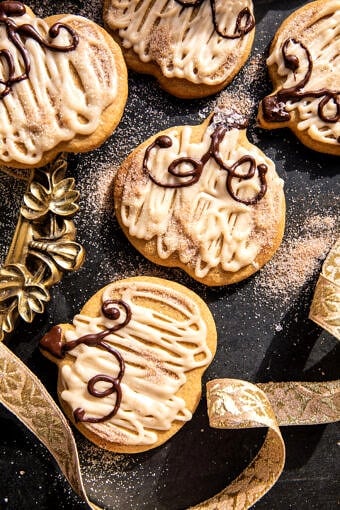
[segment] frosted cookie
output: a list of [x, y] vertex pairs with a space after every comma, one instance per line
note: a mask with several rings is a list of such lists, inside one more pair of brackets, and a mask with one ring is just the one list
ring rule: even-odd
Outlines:
[[160, 278], [136, 277], [115, 282], [103, 288], [90, 299], [75, 318], [72, 325], [55, 326], [40, 342], [42, 352], [59, 365], [58, 394], [62, 407], [67, 415], [85, 436], [99, 446], [117, 452], [132, 453], [144, 451], [162, 444], [180, 429], [186, 421], [190, 420], [201, 396], [201, 376], [211, 361], [216, 349], [216, 331], [214, 321], [208, 307], [196, 294], [181, 285]]
[[258, 118], [260, 126], [269, 129], [289, 127], [305, 146], [317, 151], [340, 155], [340, 75], [339, 52], [340, 20], [340, 0], [320, 0], [306, 4], [287, 18], [276, 33], [267, 62], [270, 75], [275, 91], [261, 101]]
[[198, 126], [182, 126], [171, 128], [152, 137], [134, 150], [123, 163], [116, 175], [114, 194], [116, 216], [127, 238], [146, 257], [157, 264], [180, 267], [197, 280], [207, 285], [224, 285], [237, 282], [253, 274], [271, 258], [281, 242], [285, 219], [285, 203], [282, 180], [278, 177], [273, 162], [246, 139], [246, 122], [239, 114], [218, 114]]
[[104, 0], [104, 21], [116, 40], [121, 45], [128, 67], [138, 72], [150, 74], [156, 77], [162, 87], [171, 94], [181, 98], [194, 98], [202, 97], [215, 93], [225, 87], [236, 75], [247, 59], [253, 43], [255, 22], [253, 14], [253, 6], [251, 0], [132, 0]]
[[71, 15], [58, 15], [43, 19], [37, 18], [29, 8], [17, 1], [2, 1], [0, 7], [0, 164], [17, 168], [42, 166], [49, 162], [60, 152], [84, 152], [99, 146], [111, 134], [121, 118], [127, 97], [127, 73], [125, 63], [119, 47], [108, 33], [95, 23], [82, 17]]

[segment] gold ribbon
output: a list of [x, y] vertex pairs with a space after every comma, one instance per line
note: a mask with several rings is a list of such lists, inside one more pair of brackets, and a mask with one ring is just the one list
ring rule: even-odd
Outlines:
[[3, 342], [0, 342], [0, 401], [11, 412], [46, 446], [58, 464], [61, 470], [75, 492], [83, 498], [89, 504], [90, 508], [97, 509], [88, 499], [83, 484], [80, 469], [77, 447], [72, 432], [64, 415], [38, 378], [29, 370], [27, 366], [6, 347]]
[[193, 507], [197, 510], [212, 510], [216, 509], [223, 510], [242, 510], [247, 509], [263, 496], [277, 480], [283, 469], [285, 458], [285, 448], [275, 415], [266, 396], [263, 391], [254, 385], [241, 380], [227, 379], [218, 379], [207, 383], [207, 402], [210, 427], [219, 428], [228, 428], [234, 429], [260, 427], [269, 427], [264, 443], [256, 457], [244, 471], [227, 487], [218, 494], [201, 504]]
[[323, 264], [322, 271], [319, 277], [315, 290], [314, 296], [310, 310], [309, 317], [311, 319], [327, 331], [340, 340], [340, 237], [331, 250]]
[[[210, 426], [220, 428], [236, 428], [269, 427], [263, 446], [251, 464], [224, 490], [212, 498], [194, 507], [197, 510], [229, 510], [246, 510], [264, 495], [272, 486], [281, 474], [284, 465], [285, 453], [284, 443], [278, 425], [293, 425], [334, 422], [340, 419], [340, 381], [317, 383], [298, 383], [294, 382], [272, 383], [255, 385], [244, 381], [229, 379], [218, 379], [207, 383], [207, 401]], [[48, 448], [73, 489], [93, 510], [101, 510], [87, 496], [83, 484], [76, 443], [66, 418], [38, 378], [0, 341], [0, 402], [18, 418]]]
[[319, 383], [282, 382], [278, 383], [252, 384], [244, 381], [231, 379], [217, 379], [207, 383], [207, 399], [209, 422], [211, 427], [234, 429], [260, 427], [268, 427], [268, 431], [264, 442], [258, 454], [246, 469], [227, 487], [218, 494], [203, 503], [192, 508], [196, 510], [246, 510], [262, 497], [275, 483], [283, 470], [285, 458], [285, 445], [278, 425], [299, 425], [328, 423], [338, 421], [340, 417], [340, 381], [334, 381]]

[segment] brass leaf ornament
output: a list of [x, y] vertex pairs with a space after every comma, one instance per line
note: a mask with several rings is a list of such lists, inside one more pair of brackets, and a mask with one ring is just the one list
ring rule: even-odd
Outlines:
[[67, 166], [66, 156], [62, 154], [46, 167], [33, 170], [19, 212], [17, 224], [11, 244], [4, 265], [0, 270], [0, 341], [4, 338], [5, 334], [13, 331], [16, 321], [20, 317], [27, 322], [32, 322], [36, 313], [42, 313], [50, 297], [49, 288], [60, 280], [65, 271], [75, 271], [83, 264], [85, 253], [83, 247], [75, 241], [76, 230], [72, 218], [78, 210], [79, 193], [75, 188], [75, 182], [73, 178], [65, 177]]

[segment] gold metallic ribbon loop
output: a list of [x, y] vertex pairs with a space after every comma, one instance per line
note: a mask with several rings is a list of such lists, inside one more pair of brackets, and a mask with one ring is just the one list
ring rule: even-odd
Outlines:
[[245, 470], [227, 487], [219, 493], [203, 503], [195, 506], [195, 510], [246, 510], [257, 501], [269, 490], [279, 477], [283, 469], [285, 458], [285, 447], [275, 415], [267, 398], [263, 391], [254, 385], [241, 380], [225, 379], [220, 379], [207, 382], [207, 403], [210, 427], [218, 428], [229, 428], [233, 429], [259, 427], [269, 427], [264, 443], [257, 455]]
[[317, 283], [312, 304], [310, 309], [309, 318], [340, 340], [340, 237], [331, 250], [323, 264], [322, 270]]
[[[263, 445], [256, 457], [244, 471], [228, 487], [212, 498], [194, 507], [197, 510], [209, 509], [228, 510], [246, 510], [264, 495], [272, 486], [281, 474], [284, 465], [285, 453], [284, 443], [279, 428], [279, 424], [292, 425], [332, 422], [340, 419], [340, 381], [317, 383], [272, 383], [256, 385], [243, 381], [230, 379], [211, 380], [207, 385], [207, 397], [209, 420], [212, 427], [231, 428], [268, 427], [268, 432]], [[0, 341], [0, 402], [18, 418], [48, 448], [73, 489], [93, 510], [101, 510], [88, 499], [83, 485], [76, 444], [72, 432], [64, 415], [37, 377]], [[290, 409], [296, 410], [291, 413]]]
[[285, 459], [285, 446], [280, 432], [279, 425], [307, 425], [334, 422], [340, 420], [340, 381], [334, 381], [318, 383], [293, 382], [269, 383], [255, 385], [244, 381], [231, 379], [217, 379], [207, 383], [207, 403], [210, 426], [217, 428], [236, 429], [258, 427], [269, 427], [264, 443], [257, 455], [246, 469], [227, 487], [218, 494], [203, 503], [192, 508], [196, 510], [246, 510], [262, 497], [275, 483], [283, 470]]
[[76, 444], [72, 432], [64, 415], [38, 378], [29, 370], [27, 366], [6, 347], [3, 342], [0, 342], [0, 402], [10, 411], [43, 443], [53, 456], [61, 470], [75, 492], [79, 495], [89, 504], [90, 508], [99, 509], [88, 500], [82, 480]]

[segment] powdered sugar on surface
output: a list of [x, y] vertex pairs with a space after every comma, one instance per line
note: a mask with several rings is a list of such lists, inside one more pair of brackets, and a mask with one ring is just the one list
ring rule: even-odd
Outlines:
[[264, 294], [268, 297], [278, 299], [285, 304], [298, 298], [300, 292], [321, 269], [321, 264], [337, 237], [337, 217], [328, 215], [313, 214], [307, 217], [301, 226], [295, 226], [295, 234], [291, 234], [286, 237], [274, 257], [264, 267], [260, 272], [256, 281], [256, 288], [257, 292]]
[[[179, 101], [162, 92], [154, 79], [129, 72], [129, 96], [123, 118], [115, 132], [101, 148], [86, 154], [69, 157], [69, 174], [76, 179], [76, 188], [80, 193], [80, 209], [74, 219], [78, 230], [77, 241], [84, 245], [87, 254], [85, 264], [78, 272], [67, 275], [52, 291], [52, 298], [45, 314], [22, 335], [20, 329], [11, 346], [52, 388], [56, 388], [56, 373], [48, 362], [40, 357], [36, 347], [41, 333], [57, 322], [69, 322], [97, 289], [115, 279], [139, 275], [161, 276], [182, 283], [200, 295], [208, 304], [214, 316], [218, 332], [218, 349], [214, 362], [206, 373], [205, 380], [221, 377], [233, 377], [251, 381], [268, 380], [293, 380], [319, 376], [326, 380], [336, 376], [330, 370], [334, 340], [308, 321], [308, 308], [321, 265], [338, 232], [339, 220], [334, 159], [305, 150], [288, 132], [265, 132], [256, 126], [257, 103], [270, 89], [265, 66], [266, 50], [275, 30], [286, 13], [281, 12], [278, 3], [258, 0], [258, 5], [274, 6], [270, 24], [259, 26], [252, 56], [230, 86], [216, 96], [196, 101]], [[287, 223], [282, 245], [269, 263], [247, 281], [227, 288], [207, 288], [195, 282], [180, 270], [156, 266], [142, 257], [127, 241], [114, 216], [113, 197], [113, 177], [124, 159], [138, 144], [167, 127], [201, 122], [214, 110], [230, 109], [249, 119], [248, 136], [275, 162], [279, 175], [284, 179], [287, 202]], [[235, 431], [212, 431], [207, 424], [205, 401], [190, 422], [169, 442], [152, 452], [127, 456], [103, 451], [76, 434], [86, 489], [94, 501], [105, 508], [126, 510], [188, 507], [220, 490], [243, 469], [242, 460], [262, 442], [248, 431], [235, 443]], [[11, 439], [12, 427], [4, 419], [2, 446], [4, 473], [14, 472], [15, 488], [11, 479], [1, 490], [1, 504], [6, 508], [15, 508], [21, 495], [25, 496], [21, 509], [51, 507], [58, 495], [58, 509], [80, 508], [80, 504], [53, 463], [49, 464], [47, 454], [39, 465], [39, 451], [24, 444], [14, 450]], [[288, 475], [282, 474], [283, 497], [287, 508], [293, 508], [305, 487], [285, 489], [293, 477], [306, 479], [323, 465], [323, 477], [318, 483], [327, 486], [333, 478], [332, 463], [322, 452], [329, 451], [328, 428], [313, 446], [313, 454], [304, 465], [290, 466]], [[0, 173], [0, 194], [7, 215], [0, 216], [3, 239], [10, 241], [25, 185]], [[102, 0], [47, 2], [36, 1], [30, 4], [38, 16], [62, 13], [81, 14], [101, 24]], [[255, 506], [260, 510], [276, 507], [279, 488]], [[29, 480], [29, 471], [38, 473], [39, 482]], [[0, 257], [4, 259], [7, 249], [1, 242]], [[321, 362], [323, 353], [329, 357], [325, 368]], [[307, 448], [308, 431], [304, 431], [303, 446]], [[315, 501], [316, 493], [309, 490], [309, 501]], [[313, 372], [304, 374], [305, 366], [315, 368]], [[324, 439], [324, 450], [318, 448]], [[287, 448], [295, 449], [291, 441]]]

